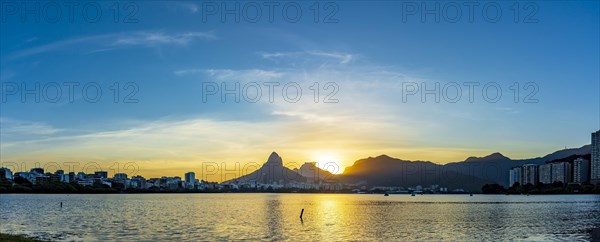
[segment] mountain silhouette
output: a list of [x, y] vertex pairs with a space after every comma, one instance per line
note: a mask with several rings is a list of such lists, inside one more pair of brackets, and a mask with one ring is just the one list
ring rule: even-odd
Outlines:
[[579, 148], [564, 149], [557, 151], [542, 157], [531, 158], [527, 159], [516, 159], [514, 160], [504, 156], [499, 153], [496, 153], [480, 158], [469, 157], [464, 161], [449, 163], [445, 165], [449, 169], [453, 170], [465, 175], [474, 176], [482, 179], [494, 181], [496, 183], [506, 186], [508, 186], [508, 176], [509, 170], [513, 167], [520, 166], [526, 164], [544, 164], [545, 162], [564, 158], [574, 155], [583, 155], [591, 153], [591, 145], [585, 145]]
[[470, 157], [462, 161], [445, 164], [437, 164], [427, 161], [413, 161], [397, 159], [386, 155], [357, 160], [352, 166], [347, 167], [342, 175], [338, 175], [341, 181], [349, 183], [363, 182], [371, 186], [413, 186], [418, 185], [427, 186], [435, 184], [450, 188], [462, 188], [473, 191], [479, 191], [482, 185], [489, 183], [497, 183], [508, 187], [508, 171], [513, 167], [528, 164], [542, 164], [549, 161], [577, 157], [591, 153], [591, 145], [585, 145], [579, 148], [565, 149], [554, 152], [543, 157], [515, 160], [509, 158], [497, 152], [483, 157]]
[[484, 184], [493, 183], [493, 181], [466, 175], [450, 170], [446, 169], [441, 165], [426, 161], [410, 161], [398, 159], [386, 155], [382, 155], [377, 157], [371, 157], [364, 159], [358, 160], [351, 166], [347, 167], [342, 175], [340, 175], [340, 180], [346, 183], [355, 184], [368, 184], [368, 186], [402, 186], [406, 187], [419, 185], [424, 186], [438, 185], [452, 189], [461, 188], [473, 191], [479, 191]]
[[511, 159], [507, 157], [498, 152], [496, 152], [484, 157], [470, 157], [463, 161], [466, 162], [477, 162], [494, 161], [509, 160]]
[[296, 172], [284, 166], [282, 158], [275, 152], [272, 152], [265, 163], [257, 170], [251, 173], [226, 182], [228, 183], [244, 183], [255, 182], [258, 184], [273, 184], [284, 185], [293, 182], [306, 182], [307, 179]]
[[295, 172], [306, 178], [308, 182], [317, 183], [318, 183], [322, 181], [327, 182], [333, 182], [337, 180], [335, 175], [326, 170], [324, 170], [316, 166], [316, 162], [307, 162], [302, 165], [299, 169], [294, 169]]
[[347, 167], [342, 174], [336, 175], [317, 167], [315, 162], [304, 163], [299, 169], [292, 170], [284, 166], [282, 158], [275, 152], [271, 153], [266, 162], [257, 170], [247, 175], [227, 181], [231, 183], [242, 183], [255, 182], [259, 184], [276, 184], [283, 185], [294, 182], [306, 182], [310, 183], [329, 182], [340, 182], [348, 184], [364, 184], [370, 186], [402, 186], [406, 187], [419, 185], [424, 186], [437, 185], [451, 189], [460, 188], [478, 192], [484, 184], [495, 183], [507, 186], [509, 170], [513, 167], [528, 164], [542, 164], [549, 161], [574, 158], [589, 155], [591, 151], [591, 145], [585, 145], [579, 148], [560, 150], [541, 157], [513, 160], [497, 152], [483, 157], [469, 157], [463, 161], [442, 164], [438, 164], [428, 161], [414, 161], [398, 159], [385, 155], [356, 160], [352, 166]]

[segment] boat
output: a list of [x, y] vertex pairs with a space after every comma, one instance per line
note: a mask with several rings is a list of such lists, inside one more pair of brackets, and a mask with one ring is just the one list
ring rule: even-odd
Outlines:
[[387, 192], [383, 195], [385, 196], [389, 196], [389, 194]]

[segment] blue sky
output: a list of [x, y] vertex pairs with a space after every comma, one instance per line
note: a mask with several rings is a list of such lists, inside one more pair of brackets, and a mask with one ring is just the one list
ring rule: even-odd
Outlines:
[[[95, 24], [84, 20], [81, 8], [74, 8], [74, 21], [68, 21], [66, 6], [60, 5], [63, 13], [56, 23], [47, 22], [52, 16], [41, 15], [37, 24], [32, 14], [21, 19], [21, 8], [11, 12], [3, 5], [0, 45], [0, 79], [2, 83], [1, 140], [2, 162], [93, 161], [108, 164], [117, 161], [134, 161], [149, 175], [198, 169], [200, 163], [209, 161], [238, 162], [262, 162], [273, 149], [290, 162], [331, 161], [346, 166], [358, 159], [383, 153], [400, 158], [429, 160], [442, 163], [460, 160], [472, 155], [484, 155], [498, 151], [512, 158], [541, 156], [565, 147], [578, 147], [590, 142], [590, 133], [600, 128], [599, 46], [599, 5], [597, 1], [565, 1], [533, 2], [534, 7], [520, 1], [518, 23], [514, 22], [513, 2], [500, 2], [501, 18], [496, 22], [485, 21], [494, 15], [482, 15], [483, 1], [475, 9], [473, 22], [469, 21], [464, 3], [460, 20], [453, 24], [445, 20], [455, 15], [447, 2], [425, 2], [430, 9], [437, 3], [451, 10], [436, 23], [434, 14], [421, 21], [420, 11], [403, 19], [408, 2], [343, 1], [319, 4], [319, 23], [314, 22], [313, 2], [298, 2], [303, 14], [295, 24], [282, 18], [282, 5], [275, 7], [273, 23], [268, 20], [265, 7], [260, 21], [251, 24], [242, 14], [238, 23], [231, 14], [222, 22], [219, 13], [208, 16], [206, 7], [214, 2], [134, 1], [132, 7], [120, 2], [119, 24], [114, 22], [114, 2], [89, 2], [102, 6], [102, 17]], [[254, 82], [262, 85], [263, 97], [256, 103], [229, 100], [223, 103], [215, 94], [202, 101], [203, 83], [225, 83], [232, 88], [236, 81], [242, 86]], [[432, 87], [455, 83], [463, 87], [461, 99], [455, 103], [444, 100], [436, 102], [431, 94], [424, 103], [418, 94], [402, 98], [407, 83]], [[52, 81], [61, 85], [62, 96], [57, 102], [35, 101], [31, 94], [22, 102], [20, 90], [14, 95], [6, 89], [13, 84], [33, 88], [39, 82], [40, 89]], [[321, 100], [333, 89], [324, 90], [325, 83], [332, 82], [337, 86], [336, 103], [315, 103], [310, 86], [319, 82]], [[285, 102], [280, 87], [293, 82], [301, 86], [303, 97], [296, 103]], [[98, 84], [103, 94], [96, 103], [87, 102], [81, 95], [82, 87], [89, 83]], [[503, 90], [499, 102], [487, 102], [482, 95], [482, 86], [492, 82]], [[273, 103], [267, 99], [265, 82], [278, 82]], [[473, 102], [469, 102], [465, 83], [477, 82]], [[522, 101], [533, 89], [523, 89], [528, 82], [537, 88], [531, 104]], [[76, 82], [74, 101], [69, 100], [65, 83]], [[133, 15], [134, 23], [121, 22], [134, 6], [138, 9]], [[516, 104], [510, 87], [519, 82], [520, 93]], [[120, 85], [118, 103], [111, 88], [116, 81]], [[134, 103], [122, 102], [135, 88]], [[322, 22], [330, 12], [334, 23]], [[533, 23], [524, 23], [528, 13]], [[170, 171], [160, 171], [165, 166], [171, 167]], [[247, 2], [236, 2], [243, 8]]]

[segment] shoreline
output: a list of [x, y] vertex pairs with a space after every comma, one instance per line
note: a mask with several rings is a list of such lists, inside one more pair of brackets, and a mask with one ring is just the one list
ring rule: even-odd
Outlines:
[[0, 241], [15, 242], [43, 242], [52, 241], [50, 240], [43, 240], [31, 237], [26, 235], [20, 234], [16, 235], [14, 234], [0, 233]]
[[[92, 193], [53, 193], [35, 192], [21, 193], [15, 192], [17, 193], [0, 193], [0, 195], [17, 194], [57, 195], [91, 195], [95, 194], [102, 195], [112, 194], [117, 195], [142, 194], [344, 194], [367, 195], [383, 195], [386, 193], [363, 193], [341, 192], [124, 192]], [[489, 195], [496, 196], [500, 195], [509, 196], [534, 196], [557, 195], [600, 195], [596, 193], [567, 193], [545, 194], [534, 193], [530, 194], [495, 194], [477, 193], [473, 193], [473, 195]], [[416, 195], [418, 196], [427, 195], [427, 196], [436, 195], [471, 195], [468, 193], [448, 193], [444, 194], [438, 193], [433, 193], [429, 194]], [[390, 195], [406, 195], [410, 196], [412, 193], [387, 193]]]

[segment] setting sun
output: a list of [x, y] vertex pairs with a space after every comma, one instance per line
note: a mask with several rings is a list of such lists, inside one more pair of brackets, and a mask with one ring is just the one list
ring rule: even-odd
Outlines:
[[324, 170], [326, 170], [332, 173], [333, 174], [341, 174], [343, 170], [340, 164], [340, 160], [338, 157], [331, 155], [321, 155], [316, 157], [314, 160], [317, 163], [316, 166]]

